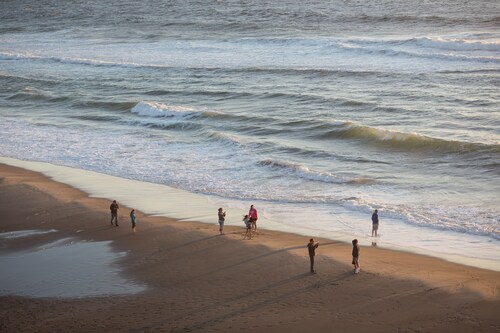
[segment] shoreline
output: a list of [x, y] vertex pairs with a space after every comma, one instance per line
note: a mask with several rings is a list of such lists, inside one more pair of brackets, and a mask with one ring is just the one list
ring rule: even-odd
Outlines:
[[[444, 259], [451, 262], [500, 272], [500, 243], [486, 237], [434, 230], [423, 231], [417, 227], [407, 225], [384, 216], [382, 222], [382, 237], [374, 238], [370, 237], [371, 227], [370, 214], [365, 216], [357, 215], [347, 212], [340, 212], [332, 218], [336, 220], [348, 218], [354, 229], [350, 231], [337, 229], [331, 230], [305, 228], [300, 221], [305, 221], [311, 217], [303, 212], [294, 211], [292, 216], [296, 215], [297, 221], [284, 223], [267, 211], [264, 203], [256, 202], [259, 212], [259, 225], [270, 231], [290, 233], [307, 237], [316, 237], [350, 244], [352, 238], [357, 238], [361, 245], [370, 246], [375, 242], [379, 248], [410, 253]], [[0, 156], [0, 163], [41, 173], [52, 179], [82, 191], [92, 197], [103, 198], [112, 198], [127, 206], [132, 206], [146, 214], [186, 221], [194, 221], [212, 224], [217, 222], [213, 212], [222, 206], [227, 213], [226, 226], [243, 226], [241, 218], [249, 208], [250, 202], [219, 198], [197, 194], [163, 185], [122, 178], [91, 171], [41, 162], [24, 161]]]
[[109, 200], [89, 197], [86, 193], [65, 184], [56, 182], [39, 173], [6, 165], [0, 165], [1, 189], [2, 232], [34, 229], [59, 230], [34, 239], [26, 238], [17, 241], [14, 250], [28, 249], [45, 240], [70, 236], [89, 241], [110, 241], [114, 250], [127, 253], [118, 263], [125, 276], [148, 286], [146, 291], [131, 295], [68, 299], [1, 296], [0, 327], [10, 331], [33, 330], [44, 332], [64, 331], [87, 332], [109, 329], [132, 332], [181, 331], [200, 331], [297, 332], [309, 329], [325, 332], [335, 330], [359, 332], [415, 331], [454, 332], [500, 331], [500, 321], [496, 310], [500, 305], [500, 273], [453, 263], [431, 257], [367, 246], [361, 246], [361, 273], [354, 276], [350, 262], [351, 245], [321, 238], [316, 258], [317, 275], [308, 274], [307, 237], [262, 229], [253, 241], [242, 241], [243, 227], [226, 226], [226, 235], [219, 237], [217, 225], [147, 215], [138, 211], [138, 232], [134, 235], [129, 228], [128, 207], [122, 204], [119, 213], [122, 226], [118, 228], [109, 226]]

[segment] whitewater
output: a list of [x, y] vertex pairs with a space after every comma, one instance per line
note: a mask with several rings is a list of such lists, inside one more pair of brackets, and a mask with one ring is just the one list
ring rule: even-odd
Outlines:
[[[500, 271], [500, 177], [500, 117], [498, 88], [500, 80], [500, 34], [497, 27], [498, 4], [476, 0], [457, 6], [446, 1], [440, 4], [369, 1], [361, 4], [313, 1], [306, 5], [290, 0], [281, 3], [201, 2], [139, 4], [122, 0], [123, 10], [117, 11], [118, 2], [63, 5], [53, 12], [53, 1], [20, 3], [9, 1], [0, 3], [0, 162], [42, 172], [96, 196], [114, 198], [151, 214], [215, 223], [217, 207], [228, 208], [228, 224], [242, 225], [241, 217], [252, 203], [258, 208], [264, 228], [343, 240], [359, 239], [364, 244], [427, 254]], [[371, 237], [370, 215], [378, 208], [381, 221], [379, 240]]]

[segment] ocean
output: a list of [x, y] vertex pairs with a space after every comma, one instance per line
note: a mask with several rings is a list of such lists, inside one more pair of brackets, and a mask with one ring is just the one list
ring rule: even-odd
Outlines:
[[[431, 255], [500, 271], [500, 15], [500, 2], [485, 0], [461, 1], [296, 1], [136, 1], [126, 0], [94, 1], [5, 1], [0, 1], [0, 154], [3, 163], [37, 162], [117, 177], [149, 186], [158, 185], [194, 196], [184, 202], [175, 197], [175, 218], [193, 218], [192, 200], [207, 201], [213, 208], [196, 215], [199, 220], [215, 223], [217, 206], [231, 210], [227, 223], [243, 226], [241, 217], [253, 203], [260, 212], [259, 227], [345, 240], [359, 238], [361, 243]], [[381, 222], [379, 239], [371, 238], [371, 213], [378, 208]], [[174, 208], [152, 196], [149, 201], [159, 203], [149, 211], [169, 215]], [[132, 192], [120, 187], [123, 201]], [[76, 174], [73, 180], [85, 186]]]

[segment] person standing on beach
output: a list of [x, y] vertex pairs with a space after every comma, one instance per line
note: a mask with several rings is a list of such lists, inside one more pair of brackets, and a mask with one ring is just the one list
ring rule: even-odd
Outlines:
[[352, 242], [353, 247], [352, 252], [352, 263], [354, 266], [354, 273], [357, 274], [358, 274], [360, 269], [359, 266], [359, 254], [360, 250], [358, 244], [358, 240], [356, 239], [355, 238]]
[[377, 237], [377, 233], [379, 224], [378, 211], [376, 208], [371, 218], [372, 220], [372, 238], [373, 236]]
[[251, 205], [248, 213], [250, 220], [252, 224], [252, 229], [255, 233], [257, 229], [258, 212], [257, 214], [257, 208], [254, 208], [254, 205]]
[[135, 209], [132, 209], [132, 211], [130, 213], [131, 222], [132, 226], [132, 230], [135, 234], [136, 230], [136, 220]]
[[111, 225], [113, 225], [113, 220], [115, 220], [115, 226], [118, 226], [118, 217], [117, 213], [119, 208], [119, 206], [116, 201], [117, 200], [113, 200], [112, 204], [110, 205], [111, 217]]
[[309, 254], [310, 262], [310, 272], [314, 274], [316, 272], [314, 268], [314, 265], [315, 251], [318, 247], [319, 246], [319, 242], [314, 242], [314, 240], [312, 237], [307, 245], [308, 250]]
[[250, 241], [252, 238], [252, 224], [248, 215], [246, 215], [243, 217], [243, 221], [245, 225], [246, 229], [246, 231], [244, 235], [244, 240], [248, 238]]
[[219, 208], [218, 211], [218, 221], [220, 228], [220, 235], [223, 235], [224, 224], [226, 213], [222, 208]]

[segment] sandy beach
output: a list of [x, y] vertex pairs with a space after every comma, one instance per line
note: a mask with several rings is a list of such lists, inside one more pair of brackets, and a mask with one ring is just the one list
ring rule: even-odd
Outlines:
[[316, 258], [317, 274], [310, 274], [307, 248], [308, 237], [260, 229], [254, 240], [243, 240], [244, 227], [226, 226], [225, 235], [218, 235], [218, 225], [149, 216], [137, 211], [138, 222], [137, 233], [132, 234], [128, 214], [131, 208], [122, 206], [119, 211], [120, 227], [110, 226], [109, 205], [112, 199], [90, 198], [87, 194], [37, 173], [0, 164], [0, 233], [24, 230], [58, 230], [50, 233], [1, 241], [0, 254], [24, 251], [68, 236], [87, 242], [110, 241], [114, 251], [127, 253], [116, 262], [126, 278], [146, 287], [145, 291], [133, 294], [68, 298], [0, 296], [0, 332], [335, 332], [500, 332], [500, 273], [457, 264], [416, 254], [386, 250], [379, 247], [361, 247], [360, 274], [354, 276], [351, 263], [351, 245], [326, 239], [315, 239], [320, 242]]

